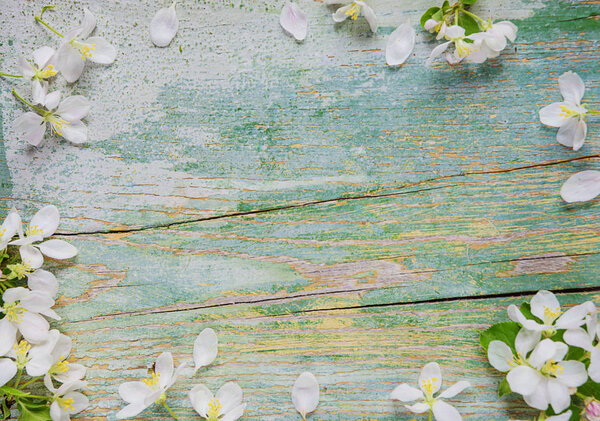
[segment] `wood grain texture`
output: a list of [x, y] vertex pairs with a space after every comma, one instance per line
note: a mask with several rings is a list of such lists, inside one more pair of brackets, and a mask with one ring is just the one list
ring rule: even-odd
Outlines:
[[[56, 326], [75, 338], [76, 356], [89, 366], [92, 406], [82, 418], [112, 421], [121, 404], [116, 391], [122, 381], [141, 378], [158, 353], [171, 349], [179, 361], [190, 359], [193, 339], [205, 326], [218, 330], [221, 346], [217, 362], [194, 378], [187, 378], [173, 390], [173, 406], [183, 419], [195, 418], [184, 397], [192, 384], [206, 382], [213, 391], [226, 381], [237, 380], [246, 392], [248, 420], [295, 420], [289, 392], [295, 378], [303, 369], [313, 371], [324, 387], [315, 420], [407, 420], [413, 418], [387, 398], [399, 381], [414, 382], [424, 361], [439, 360], [447, 380], [469, 379], [476, 385], [456, 401], [466, 420], [500, 420], [533, 416], [514, 396], [499, 400], [494, 393], [500, 378], [487, 363], [476, 338], [484, 327], [506, 319], [505, 306], [528, 299], [528, 294], [542, 288], [562, 291], [561, 302], [572, 304], [599, 297], [598, 204], [565, 205], [557, 194], [561, 184], [574, 171], [598, 168], [600, 132], [592, 120], [585, 146], [577, 153], [556, 144], [555, 131], [538, 124], [538, 108], [560, 98], [556, 78], [567, 69], [577, 71], [586, 82], [586, 101], [598, 104], [600, 27], [597, 1], [481, 0], [478, 10], [518, 24], [518, 40], [497, 59], [480, 66], [422, 65], [435, 43], [428, 34], [419, 33], [414, 55], [399, 70], [384, 66], [386, 36], [407, 19], [414, 21], [434, 1], [374, 1], [382, 23], [378, 35], [370, 35], [363, 21], [333, 26], [329, 8], [320, 2], [300, 1], [310, 20], [309, 38], [300, 45], [283, 35], [277, 21], [282, 3], [271, 0], [192, 1], [179, 4], [180, 30], [170, 49], [151, 48], [146, 29], [159, 4], [135, 0], [59, 2], [46, 17], [63, 30], [78, 22], [84, 5], [98, 16], [98, 32], [120, 49], [116, 64], [87, 67], [80, 82], [65, 89], [89, 97], [93, 105], [88, 120], [92, 141], [81, 148], [53, 138], [37, 149], [28, 147], [15, 136], [11, 122], [23, 112], [9, 93], [13, 86], [25, 93], [26, 85], [0, 79], [0, 209], [16, 206], [28, 215], [47, 202], [58, 206], [63, 216], [62, 235], [81, 250], [73, 261], [48, 263], [62, 281], [57, 310], [64, 319]], [[0, 9], [2, 70], [12, 69], [21, 53], [58, 40], [32, 22], [42, 3], [8, 0]], [[161, 409], [146, 410], [141, 419], [168, 419]]]

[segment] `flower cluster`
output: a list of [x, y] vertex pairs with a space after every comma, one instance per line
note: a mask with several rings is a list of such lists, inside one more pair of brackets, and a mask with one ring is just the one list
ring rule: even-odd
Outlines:
[[63, 35], [42, 19], [44, 12], [54, 7], [45, 6], [35, 20], [46, 27], [62, 39], [58, 50], [45, 46], [35, 50], [31, 55], [31, 59], [19, 58], [19, 75], [0, 73], [4, 77], [22, 78], [31, 82], [32, 100], [28, 101], [13, 88], [13, 95], [33, 110], [21, 115], [15, 122], [15, 130], [31, 145], [38, 146], [42, 141], [48, 128], [51, 134], [61, 136], [72, 143], [85, 143], [88, 139], [87, 126], [81, 121], [88, 115], [90, 108], [89, 101], [81, 95], [69, 96], [61, 101], [62, 93], [57, 90], [49, 92], [49, 82], [60, 72], [68, 84], [79, 80], [87, 60], [101, 64], [111, 64], [116, 58], [116, 49], [102, 37], [90, 36], [96, 25], [95, 16], [85, 8], [82, 23]]
[[[178, 418], [167, 403], [167, 390], [173, 386], [178, 378], [185, 370], [188, 365], [184, 362], [174, 369], [174, 361], [171, 352], [163, 352], [158, 357], [149, 372], [148, 378], [139, 381], [127, 382], [120, 385], [119, 390], [120, 397], [128, 404], [116, 414], [117, 419], [123, 419], [135, 417], [149, 407], [155, 404], [161, 405], [177, 420]], [[235, 421], [243, 415], [247, 404], [243, 402], [243, 392], [240, 386], [234, 382], [227, 382], [214, 395], [207, 386], [200, 384], [193, 387], [188, 393], [190, 404], [199, 416], [209, 421]], [[307, 414], [315, 410], [319, 401], [319, 386], [316, 379], [311, 373], [306, 372], [301, 374], [294, 384], [292, 391], [292, 401], [304, 421]], [[195, 339], [193, 350], [194, 374], [202, 367], [208, 366], [216, 359], [218, 351], [218, 337], [212, 328], [206, 328]]]
[[424, 29], [435, 34], [438, 40], [444, 39], [446, 41], [433, 49], [427, 61], [428, 65], [443, 54], [449, 64], [455, 64], [464, 60], [468, 62], [482, 63], [488, 59], [497, 57], [507, 47], [507, 40], [512, 42], [516, 40], [517, 27], [510, 21], [493, 22], [491, 18], [483, 19], [468, 10], [468, 8], [478, 0], [461, 0], [451, 5], [448, 0], [446, 0], [441, 7], [433, 7], [427, 10], [421, 17], [421, 24]]
[[[493, 22], [491, 18], [484, 20], [467, 9], [478, 0], [460, 0], [452, 5], [446, 0], [441, 7], [432, 7], [425, 12], [421, 18], [421, 24], [424, 29], [435, 34], [438, 40], [445, 38], [445, 42], [434, 48], [426, 62], [429, 66], [435, 58], [445, 53], [446, 60], [452, 65], [464, 61], [482, 63], [488, 59], [497, 57], [507, 47], [507, 41], [515, 42], [517, 27], [509, 21]], [[416, 33], [412, 26], [407, 22], [398, 27], [388, 38], [386, 46], [386, 63], [391, 66], [401, 65], [405, 62], [414, 49]], [[341, 5], [332, 15], [333, 21], [338, 24], [348, 19], [356, 21], [360, 15], [364, 17], [373, 33], [377, 32], [378, 24], [375, 11], [363, 0], [325, 0], [326, 5]], [[299, 41], [305, 40], [309, 23], [306, 15], [296, 3], [288, 2], [283, 8], [280, 15], [280, 23], [285, 32]], [[452, 52], [447, 51], [453, 46]]]
[[524, 303], [519, 308], [514, 305], [508, 306], [508, 316], [513, 321], [496, 324], [481, 334], [480, 341], [487, 353], [490, 364], [500, 372], [507, 373], [499, 388], [499, 396], [513, 392], [521, 395], [526, 403], [541, 412], [537, 420], [565, 421], [572, 419], [598, 420], [600, 389], [598, 385], [600, 378], [600, 342], [596, 306], [589, 301], [571, 308], [564, 312], [554, 294], [548, 291], [540, 291], [532, 298], [530, 303]]
[[[58, 290], [58, 281], [52, 273], [43, 269], [44, 256], [56, 259], [67, 259], [77, 255], [77, 248], [62, 240], [48, 238], [56, 232], [60, 219], [57, 207], [49, 205], [39, 210], [33, 217], [24, 232], [20, 215], [14, 209], [9, 213], [0, 228], [0, 290], [2, 294], [0, 301], [0, 395], [1, 419], [9, 419], [11, 410], [14, 405], [21, 414], [20, 419], [29, 419], [61, 421], [69, 420], [71, 414], [78, 413], [88, 407], [88, 398], [79, 391], [88, 385], [83, 381], [86, 371], [84, 366], [70, 361], [72, 339], [49, 326], [48, 318], [59, 320], [58, 314], [52, 309]], [[30, 386], [41, 380], [48, 391], [47, 395], [35, 395], [30, 392]], [[31, 378], [23, 382], [24, 374]], [[26, 418], [25, 414], [30, 414], [31, 418]]]

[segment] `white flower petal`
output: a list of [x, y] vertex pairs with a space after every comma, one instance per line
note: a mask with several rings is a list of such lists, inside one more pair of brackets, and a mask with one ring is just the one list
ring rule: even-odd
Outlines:
[[567, 120], [564, 116], [563, 108], [568, 108], [568, 104], [564, 102], [559, 102], [557, 103], [553, 103], [540, 109], [539, 113], [540, 121], [544, 124], [553, 127], [560, 127], [566, 124]]
[[24, 245], [20, 246], [19, 250], [22, 262], [27, 265], [32, 269], [36, 269], [41, 267], [43, 263], [43, 257], [41, 252], [36, 248], [30, 245]]
[[0, 228], [1, 235], [0, 236], [0, 243], [5, 245], [0, 247], [0, 248], [4, 248], [7, 242], [8, 242], [13, 238], [15, 234], [21, 230], [22, 226], [20, 215], [13, 209], [8, 214], [5, 219]]
[[[553, 359], [559, 348], [558, 343], [553, 341], [549, 339], [545, 339], [538, 343], [532, 352], [528, 359], [529, 364], [535, 368], [539, 370], [549, 359]], [[522, 393], [525, 394], [530, 394], [528, 393]]]
[[19, 71], [23, 78], [28, 79], [32, 78], [35, 74], [35, 70], [32, 66], [25, 58], [21, 57], [19, 57], [18, 62]]
[[116, 58], [116, 48], [102, 37], [90, 37], [84, 43], [89, 44], [93, 47], [90, 50], [90, 61], [101, 64], [110, 64], [114, 62]]
[[53, 299], [44, 293], [39, 291], [30, 291], [26, 296], [22, 298], [20, 302], [23, 307], [31, 312], [40, 313], [52, 307], [55, 303]]
[[212, 392], [204, 385], [198, 385], [190, 390], [189, 394], [189, 398], [192, 405], [195, 411], [202, 417], [207, 418], [209, 409], [209, 404], [213, 398]]
[[423, 413], [429, 410], [430, 409], [429, 405], [428, 405], [424, 403], [420, 402], [412, 405], [405, 405], [406, 408], [410, 411], [414, 413], [419, 414]]
[[546, 317], [546, 311], [550, 310], [554, 313], [559, 314], [560, 310], [560, 305], [554, 294], [552, 292], [541, 290], [534, 295], [531, 300], [531, 313], [535, 316], [544, 321]]
[[438, 399], [433, 403], [432, 410], [436, 421], [462, 421], [461, 416], [457, 409], [445, 402], [439, 399]]
[[350, 10], [352, 8], [352, 4], [348, 4], [348, 5], [338, 8], [332, 15], [334, 22], [339, 23], [345, 21], [348, 17], [349, 16], [346, 12]]
[[32, 218], [29, 224], [29, 228], [38, 230], [39, 234], [46, 238], [54, 234], [55, 233], [60, 221], [60, 215], [58, 210], [56, 206], [52, 205], [47, 205], [39, 210]]
[[571, 102], [575, 104], [580, 104], [582, 98], [583, 98], [585, 90], [584, 82], [582, 80], [579, 75], [571, 71], [566, 72], [558, 78], [559, 88], [562, 95], [567, 102]]
[[136, 381], [134, 382], [127, 382], [120, 385], [118, 390], [121, 398], [126, 402], [132, 404], [138, 404], [143, 402], [146, 396], [148, 396], [151, 392], [150, 388], [144, 383], [140, 381]]
[[46, 354], [47, 355], [40, 355], [35, 358], [31, 358], [26, 365], [26, 371], [29, 376], [34, 377], [42, 376], [46, 374], [50, 369], [52, 365], [52, 361], [50, 355]]
[[9, 322], [7, 318], [2, 318], [4, 319], [0, 319], [0, 356], [4, 356], [8, 354], [13, 348], [16, 342], [17, 328], [13, 323]]
[[70, 392], [64, 395], [64, 399], [72, 399], [72, 409], [68, 410], [70, 414], [76, 414], [81, 412], [86, 409], [89, 405], [89, 400], [86, 396], [79, 392]]
[[562, 372], [559, 372], [556, 376], [559, 381], [568, 387], [579, 387], [587, 381], [588, 375], [585, 366], [582, 362], [569, 360], [570, 361], [562, 361], [559, 363], [561, 368], [562, 368]]
[[547, 384], [547, 388], [549, 400], [552, 407], [555, 412], [559, 413], [563, 411], [569, 407], [571, 401], [568, 387], [560, 382], [554, 379], [548, 379]]
[[194, 343], [193, 353], [193, 357], [195, 365], [195, 370], [197, 370], [201, 367], [211, 364], [216, 358], [218, 350], [218, 339], [214, 330], [210, 328], [206, 328], [199, 334]]
[[74, 121], [61, 128], [62, 136], [67, 140], [73, 143], [79, 144], [87, 142], [88, 138], [87, 133], [87, 126], [83, 122], [79, 121]]
[[359, 1], [357, 1], [358, 5], [362, 3], [362, 13], [366, 20], [369, 25], [370, 28], [373, 33], [376, 33], [378, 28], [378, 24], [376, 15], [373, 9], [367, 4], [363, 2]]
[[59, 91], [53, 91], [46, 95], [43, 102], [43, 105], [50, 110], [51, 110], [55, 109], [58, 105], [60, 101], [61, 96], [61, 92]]
[[85, 66], [85, 60], [77, 49], [67, 42], [64, 42], [57, 52], [57, 69], [60, 71], [67, 82], [72, 83], [78, 80], [82, 73]]
[[38, 114], [31, 112], [27, 112], [15, 120], [14, 128], [20, 135], [25, 140], [33, 146], [38, 146], [41, 142], [44, 136], [46, 129], [46, 124], [43, 118]]
[[439, 395], [439, 398], [451, 398], [455, 396], [461, 392], [465, 389], [471, 386], [470, 382], [466, 381], [459, 381], [443, 392]]
[[58, 282], [55, 276], [51, 272], [41, 269], [39, 269], [31, 273], [27, 274], [28, 282], [28, 287], [33, 291], [39, 291], [44, 293], [50, 297], [55, 298], [58, 291]]
[[447, 28], [445, 33], [448, 38], [452, 39], [456, 39], [463, 38], [465, 35], [465, 29], [462, 27], [457, 25], [453, 25]]
[[600, 192], [600, 171], [586, 170], [572, 175], [563, 185], [560, 192], [562, 199], [569, 203], [578, 202], [584, 202], [595, 198]]
[[493, 24], [493, 28], [494, 32], [501, 34], [512, 42], [515, 41], [518, 29], [516, 25], [509, 21], [501, 21]]
[[33, 51], [32, 55], [34, 60], [34, 62], [39, 69], [43, 69], [50, 63], [53, 58], [56, 52], [54, 49], [48, 46], [44, 46]]
[[431, 18], [427, 20], [424, 25], [424, 29], [431, 32], [439, 23], [439, 21], [437, 21], [434, 19]]
[[546, 417], [546, 421], [569, 421], [572, 415], [572, 411], [570, 410], [562, 414], [548, 417], [547, 419]]
[[502, 372], [506, 372], [510, 371], [511, 367], [511, 363], [513, 359], [513, 355], [512, 351], [508, 345], [501, 341], [495, 340], [489, 343], [488, 350], [488, 358], [491, 365], [497, 370]]
[[425, 385], [431, 385], [431, 389], [428, 389], [432, 395], [440, 389], [442, 381], [442, 377], [441, 370], [437, 362], [431, 362], [426, 364], [421, 371], [418, 382], [419, 382], [419, 386], [423, 392], [426, 392]]
[[94, 29], [96, 25], [96, 20], [94, 15], [86, 8], [84, 8], [84, 14], [82, 22], [80, 26], [77, 31], [79, 39], [83, 39], [88, 37]]
[[397, 386], [391, 393], [390, 398], [398, 400], [402, 402], [409, 402], [424, 398], [423, 392], [420, 390], [410, 386], [404, 383]]
[[588, 314], [590, 308], [588, 302], [574, 306], [565, 312], [556, 320], [555, 324], [557, 328], [562, 329], [567, 329], [576, 328], [582, 326], [585, 322], [585, 318]]
[[[600, 383], [600, 350], [595, 348], [591, 350], [590, 360], [590, 364], [588, 368], [588, 374], [591, 379], [596, 383]], [[1, 333], [0, 336], [1, 338]]]
[[537, 370], [527, 366], [519, 366], [512, 369], [506, 377], [512, 391], [524, 395], [531, 395], [535, 390], [540, 382], [540, 378], [541, 376]]
[[534, 331], [523, 328], [518, 332], [515, 342], [515, 348], [518, 354], [525, 358], [529, 353], [540, 342], [541, 338], [541, 331]]
[[583, 146], [587, 132], [587, 127], [585, 121], [577, 117], [571, 117], [566, 120], [564, 125], [559, 128], [556, 138], [559, 143], [565, 146], [574, 148], [572, 149], [576, 151]]
[[283, 7], [280, 16], [280, 24], [283, 29], [297, 40], [301, 41], [305, 39], [307, 34], [308, 24], [307, 16], [299, 7], [296, 3], [289, 2]]
[[45, 81], [43, 83], [36, 79], [32, 80], [32, 104], [39, 104], [44, 105], [47, 94], [47, 89], [48, 85]]
[[549, 404], [549, 400], [547, 390], [546, 381], [540, 381], [538, 385], [535, 389], [533, 393], [523, 396], [524, 400], [530, 407], [535, 408], [541, 410], [546, 410]]
[[0, 358], [0, 388], [6, 384], [16, 375], [17, 371], [17, 367], [15, 363], [11, 360], [7, 358]]
[[247, 405], [247, 404], [244, 403], [232, 409], [222, 417], [219, 421], [234, 421], [240, 418], [243, 414]]
[[297, 411], [303, 416], [314, 411], [317, 407], [319, 402], [319, 385], [314, 375], [308, 372], [304, 372], [296, 380], [292, 390], [292, 401]]
[[63, 118], [68, 121], [74, 121], [79, 120], [87, 116], [89, 112], [90, 108], [90, 104], [88, 99], [80, 95], [76, 95], [65, 98], [60, 104], [55, 113], [59, 115]]
[[50, 414], [52, 421], [68, 421], [71, 419], [70, 418], [66, 412], [61, 408], [58, 402], [59, 401], [53, 401], [50, 407]]
[[413, 27], [408, 22], [401, 25], [389, 35], [386, 46], [386, 64], [393, 66], [403, 64], [412, 52], [415, 44], [416, 33]]
[[43, 342], [47, 337], [49, 329], [49, 325], [45, 318], [36, 313], [24, 311], [22, 321], [18, 325], [18, 329], [26, 340], [31, 343], [35, 344]]
[[84, 379], [87, 369], [86, 367], [80, 364], [74, 363], [70, 363], [68, 367], [68, 371], [66, 373], [56, 374], [54, 377], [60, 382], [64, 383]]
[[177, 33], [179, 23], [177, 17], [175, 9], [176, 3], [175, 1], [170, 7], [161, 9], [157, 12], [150, 24], [150, 37], [153, 44], [159, 47], [165, 47], [170, 44], [170, 43]]
[[66, 259], [74, 257], [78, 251], [74, 246], [69, 243], [62, 240], [54, 239], [43, 242], [38, 245], [39, 248], [42, 253], [47, 256], [56, 259]]
[[132, 418], [144, 411], [148, 407], [142, 402], [138, 402], [140, 403], [130, 404], [121, 409], [116, 415], [116, 419], [123, 419]]
[[216, 394], [216, 399], [220, 402], [222, 406], [221, 411], [225, 414], [238, 406], [242, 403], [243, 396], [243, 392], [241, 388], [237, 383], [233, 382], [228, 382], [219, 389]]
[[451, 41], [447, 41], [435, 47], [431, 52], [429, 57], [426, 61], [426, 65], [431, 65], [432, 62], [438, 57], [444, 53], [452, 42]]
[[163, 388], [168, 387], [167, 385], [169, 384], [173, 376], [174, 368], [173, 355], [169, 352], [164, 352], [159, 355], [156, 361], [155, 366], [155, 371], [159, 376], [159, 385]]

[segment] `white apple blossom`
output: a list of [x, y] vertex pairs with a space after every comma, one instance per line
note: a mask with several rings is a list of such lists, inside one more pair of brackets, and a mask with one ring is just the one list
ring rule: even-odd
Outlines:
[[165, 47], [169, 45], [176, 34], [178, 29], [179, 23], [176, 13], [175, 7], [177, 2], [175, 0], [170, 7], [160, 9], [155, 15], [150, 24], [150, 36], [152, 43], [158, 47]]
[[516, 25], [509, 21], [504, 21], [493, 23], [490, 19], [486, 22], [483, 22], [482, 42], [488, 50], [488, 58], [492, 58], [498, 56], [500, 51], [505, 50], [508, 41], [515, 42], [518, 29]]
[[539, 112], [540, 121], [546, 125], [559, 128], [557, 135], [557, 141], [563, 145], [571, 147], [576, 151], [583, 146], [587, 132], [587, 126], [585, 122], [586, 115], [588, 111], [581, 103], [585, 91], [585, 87], [581, 78], [575, 72], [569, 71], [558, 77], [559, 89], [565, 101], [553, 103], [542, 108]]
[[504, 372], [509, 372], [515, 368], [525, 364], [526, 359], [529, 354], [541, 340], [541, 332], [529, 330], [521, 328], [516, 337], [515, 342], [515, 349], [518, 353], [514, 356], [511, 348], [504, 342], [496, 340], [490, 342], [488, 348], [488, 358], [491, 365], [499, 371]]
[[78, 391], [78, 389], [87, 388], [87, 382], [79, 380], [68, 382], [63, 384], [57, 389], [46, 379], [44, 379], [44, 384], [53, 395], [50, 410], [50, 414], [53, 421], [70, 421], [70, 416], [81, 412], [89, 406], [89, 400], [84, 394]]
[[[356, 0], [337, 9], [332, 15], [334, 22], [339, 23], [345, 21], [348, 17], [352, 20], [357, 20], [358, 16], [362, 14], [368, 23], [370, 28], [373, 33], [377, 32], [378, 26], [377, 17], [373, 9], [365, 2], [361, 0]], [[326, 4], [344, 4], [345, 2], [338, 0], [328, 0]]]
[[233, 382], [228, 382], [221, 387], [217, 392], [215, 397], [212, 393], [205, 385], [196, 385], [189, 393], [189, 398], [194, 409], [200, 416], [210, 421], [234, 421], [238, 419], [242, 416], [247, 404], [243, 402], [243, 391], [237, 383]]
[[60, 220], [60, 215], [58, 209], [53, 205], [47, 205], [39, 210], [32, 218], [25, 232], [19, 229], [19, 239], [8, 243], [11, 245], [19, 245], [21, 254], [24, 264], [27, 261], [40, 265], [38, 266], [33, 265], [34, 268], [39, 268], [43, 260], [42, 254], [55, 259], [65, 259], [73, 257], [77, 254], [77, 249], [66, 241], [55, 239], [44, 241], [38, 244], [33, 244], [43, 240], [53, 235], [58, 227]]
[[47, 80], [57, 74], [55, 67], [55, 49], [45, 46], [35, 50], [32, 54], [33, 58], [33, 62], [29, 61], [22, 57], [19, 58], [19, 70], [24, 79], [28, 79], [32, 81], [32, 92], [33, 104], [43, 104], [48, 86]]
[[81, 380], [85, 377], [86, 369], [83, 365], [75, 363], [71, 363], [67, 361], [72, 347], [72, 339], [56, 330], [51, 329], [45, 341], [35, 346], [30, 350], [29, 355], [35, 358], [43, 358], [47, 359], [48, 363], [47, 369], [44, 373], [46, 382], [50, 382], [54, 379], [62, 383], [69, 383], [77, 380]]
[[86, 7], [82, 22], [79, 26], [69, 31], [64, 35], [63, 42], [58, 50], [56, 54], [56, 61], [57, 67], [67, 82], [71, 83], [77, 81], [81, 75], [85, 66], [86, 59], [101, 64], [109, 64], [113, 63], [116, 57], [116, 49], [102, 37], [89, 37], [96, 25], [96, 21], [94, 16]]
[[[14, 345], [12, 350], [6, 356], [18, 371], [25, 369], [25, 370], [29, 376], [36, 377], [45, 375], [51, 366], [50, 356], [46, 354], [32, 352], [35, 348], [25, 340], [20, 340], [19, 343]], [[10, 372], [15, 371], [11, 369]]]
[[46, 319], [42, 315], [59, 320], [60, 318], [51, 308], [54, 304], [54, 300], [46, 295], [37, 291], [31, 291], [22, 287], [8, 288], [2, 296], [4, 303], [0, 308], [0, 313], [4, 313], [5, 317], [21, 334], [27, 341], [33, 344], [38, 344], [47, 339], [49, 329], [49, 325]]
[[292, 401], [296, 409], [301, 415], [303, 420], [306, 420], [306, 416], [317, 408], [320, 394], [318, 381], [312, 373], [308, 372], [303, 372], [296, 380], [292, 389]]
[[44, 294], [53, 299], [55, 299], [58, 291], [58, 282], [56, 278], [52, 273], [42, 269], [38, 269], [34, 271], [26, 273], [28, 280], [27, 284], [29, 289], [33, 291], [38, 291]]
[[563, 185], [560, 192], [562, 199], [568, 203], [589, 201], [596, 197], [600, 192], [600, 171], [588, 170], [573, 174]]
[[386, 46], [386, 63], [391, 66], [395, 66], [403, 64], [412, 52], [414, 48], [416, 36], [416, 33], [412, 25], [408, 22], [401, 25], [389, 35]]
[[20, 133], [27, 142], [34, 146], [38, 146], [41, 142], [46, 132], [47, 122], [50, 126], [51, 134], [56, 134], [74, 143], [83, 143], [87, 141], [87, 128], [81, 120], [87, 116], [90, 108], [89, 102], [85, 97], [78, 95], [68, 97], [60, 101], [61, 93], [57, 90], [46, 95], [42, 105], [47, 109], [43, 109], [28, 103], [13, 90], [13, 94], [37, 112], [28, 111], [15, 120], [14, 126], [16, 131]]
[[116, 414], [117, 419], [122, 419], [134, 417], [155, 403], [161, 404], [168, 408], [166, 404], [166, 392], [175, 382], [181, 371], [185, 367], [185, 363], [174, 369], [173, 358], [171, 352], [163, 352], [158, 357], [154, 366], [154, 370], [149, 378], [141, 381], [127, 382], [123, 384], [119, 387], [119, 393], [122, 399], [128, 404]]
[[581, 348], [590, 353], [590, 364], [588, 368], [588, 375], [595, 383], [600, 383], [600, 350], [596, 346], [598, 343], [597, 339], [600, 338], [600, 325], [598, 325], [597, 314], [596, 308], [592, 303], [590, 306], [590, 313], [585, 317], [586, 329], [579, 327], [569, 329], [565, 332], [563, 337], [565, 342], [569, 345]]
[[5, 249], [8, 244], [17, 233], [22, 225], [21, 219], [19, 215], [13, 208], [8, 214], [4, 221], [0, 227], [0, 251]]
[[[588, 377], [585, 366], [581, 361], [563, 360], [568, 351], [568, 346], [561, 342], [555, 342], [550, 339], [544, 339], [538, 343], [527, 357], [523, 355], [518, 366], [510, 369], [507, 376], [508, 384], [513, 392], [523, 395], [524, 399], [529, 406], [544, 411], [550, 404], [555, 412], [560, 413], [568, 408], [571, 402], [569, 388], [575, 388], [585, 383]], [[499, 362], [495, 367], [499, 370]]]
[[453, 25], [444, 30], [444, 37], [448, 40], [433, 49], [429, 57], [426, 61], [426, 64], [429, 65], [438, 57], [444, 53], [453, 43], [455, 48], [453, 52], [444, 54], [449, 64], [455, 64], [468, 57], [472, 61], [476, 61], [476, 53], [480, 52], [480, 44], [465, 41], [466, 39], [473, 40], [473, 35], [465, 36], [465, 29], [462, 27], [457, 25]]
[[391, 393], [391, 398], [404, 402], [411, 402], [417, 400], [422, 401], [411, 405], [405, 405], [405, 407], [414, 413], [421, 414], [429, 411], [435, 417], [436, 421], [458, 421], [462, 419], [459, 413], [454, 407], [447, 403], [442, 398], [452, 398], [471, 385], [468, 381], [459, 381], [434, 398], [434, 394], [441, 389], [442, 376], [439, 364], [432, 362], [425, 365], [422, 370], [419, 377], [419, 389], [412, 387], [407, 384], [403, 383], [397, 386]]
[[558, 329], [572, 329], [580, 326], [584, 324], [586, 315], [593, 310], [593, 303], [588, 302], [575, 306], [563, 313], [562, 313], [560, 305], [554, 294], [548, 291], [542, 290], [535, 294], [531, 301], [531, 313], [543, 322], [541, 324], [534, 320], [527, 319], [515, 305], [508, 306], [508, 315], [511, 320], [517, 322], [528, 330], [541, 331], [547, 334], [551, 334]]
[[296, 3], [292, 2], [288, 2], [283, 6], [280, 16], [280, 24], [284, 31], [295, 38], [296, 40], [301, 41], [306, 38], [308, 27], [308, 22], [306, 14], [302, 11]]
[[193, 357], [195, 365], [195, 371], [204, 366], [211, 364], [216, 358], [218, 350], [218, 339], [216, 334], [212, 328], [206, 328], [199, 334], [194, 343], [193, 353]]

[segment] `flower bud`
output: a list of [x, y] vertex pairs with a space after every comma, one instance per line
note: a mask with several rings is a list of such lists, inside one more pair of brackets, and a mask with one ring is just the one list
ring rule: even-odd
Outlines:
[[585, 416], [588, 421], [600, 421], [600, 402], [595, 399], [591, 398], [587, 398], [584, 402], [586, 406], [584, 412]]

